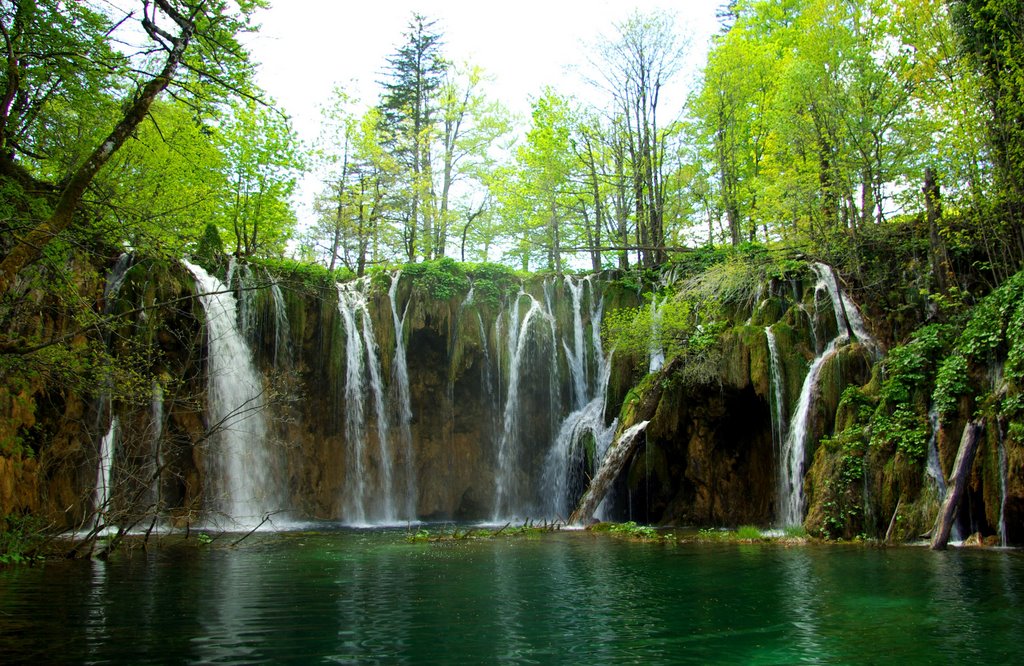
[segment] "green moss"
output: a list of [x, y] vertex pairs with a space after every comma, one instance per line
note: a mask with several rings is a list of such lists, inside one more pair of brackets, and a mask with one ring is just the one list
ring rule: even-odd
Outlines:
[[413, 289], [431, 299], [439, 301], [446, 301], [465, 294], [469, 290], [470, 282], [464, 266], [447, 257], [436, 260], [406, 265], [402, 268], [403, 276], [412, 280]]

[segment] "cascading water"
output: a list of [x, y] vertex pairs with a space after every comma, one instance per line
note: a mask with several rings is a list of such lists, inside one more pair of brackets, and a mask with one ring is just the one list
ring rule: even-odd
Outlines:
[[397, 421], [399, 433], [399, 449], [402, 456], [405, 493], [404, 512], [405, 517], [411, 520], [415, 515], [416, 483], [411, 430], [412, 412], [407, 359], [406, 341], [404, 333], [405, 321], [408, 310], [408, 302], [399, 317], [397, 302], [397, 292], [401, 271], [397, 271], [393, 274], [389, 292], [389, 298], [393, 320], [396, 344], [392, 367], [392, 380], [397, 396]]
[[[343, 502], [343, 517], [346, 522], [357, 525], [394, 522], [398, 520], [393, 474], [393, 457], [390, 449], [388, 416], [379, 360], [365, 293], [366, 279], [337, 285], [339, 311], [346, 336], [345, 432], [347, 447], [346, 457], [345, 494]], [[369, 434], [364, 402], [368, 388], [372, 396], [376, 415], [377, 455], [371, 455], [368, 445]]]
[[[573, 409], [578, 411], [587, 401], [588, 388], [586, 348], [584, 342], [584, 331], [582, 313], [582, 298], [586, 280], [575, 281], [568, 276], [565, 280], [565, 286], [570, 292], [573, 316], [573, 322], [572, 337], [573, 345], [571, 349], [567, 341], [563, 340], [563, 346], [569, 368], [572, 385]], [[547, 307], [551, 308], [549, 299]]]
[[811, 425], [816, 387], [822, 366], [841, 346], [849, 342], [849, 332], [852, 331], [857, 340], [875, 356], [880, 348], [867, 331], [856, 305], [838, 286], [831, 268], [823, 264], [814, 263], [810, 265], [817, 279], [814, 289], [816, 294], [824, 290], [830, 299], [836, 320], [837, 334], [813, 360], [805, 377], [784, 443], [779, 471], [778, 491], [779, 495], [778, 518], [782, 526], [794, 526], [802, 523], [804, 510], [803, 479], [806, 451], [806, 441]]
[[786, 439], [787, 427], [786, 419], [784, 383], [777, 341], [771, 326], [765, 326], [765, 332], [769, 354], [769, 366], [772, 394], [771, 412], [773, 441], [780, 460], [784, 460], [783, 453], [783, 447]]
[[[565, 518], [573, 507], [571, 505], [584, 489], [578, 472], [582, 471], [589, 477], [593, 475], [612, 442], [618, 423], [617, 418], [607, 425], [605, 421], [607, 388], [611, 367], [611, 354], [605, 356], [601, 345], [600, 330], [604, 299], [595, 300], [593, 284], [588, 277], [577, 282], [567, 277], [566, 285], [572, 295], [575, 350], [565, 349], [572, 376], [579, 379], [582, 395], [578, 395], [575, 408], [561, 423], [546, 457], [543, 478], [545, 510], [551, 518]], [[582, 294], [584, 286], [588, 286], [592, 353], [598, 365], [596, 381], [592, 383], [586, 381], [586, 351], [583, 341], [585, 337], [582, 312]], [[589, 454], [589, 466], [585, 465]]]
[[[522, 508], [520, 504], [523, 494], [519, 477], [522, 472], [520, 464], [522, 442], [519, 430], [520, 404], [520, 381], [531, 335], [531, 326], [547, 317], [539, 301], [522, 290], [513, 300], [508, 318], [508, 325], [506, 351], [508, 360], [508, 381], [503, 412], [502, 429], [498, 449], [493, 516], [494, 521], [514, 517], [514, 513]], [[525, 314], [520, 318], [520, 304], [525, 299], [529, 299], [529, 306]]]
[[[927, 474], [931, 478], [936, 490], [937, 499], [940, 506], [944, 500], [948, 491], [945, 477], [943, 473], [939, 456], [938, 443], [938, 438], [940, 430], [940, 418], [938, 407], [933, 404], [929, 410], [928, 416], [931, 430], [928, 446], [926, 469]], [[953, 521], [951, 529], [950, 539], [955, 542], [963, 541], [957, 521]]]
[[880, 349], [877, 343], [867, 330], [857, 306], [843, 290], [839, 288], [832, 268], [824, 264], [815, 262], [810, 265], [818, 280], [816, 290], [824, 287], [828, 292], [832, 305], [840, 338], [848, 337], [848, 330], [852, 332], [857, 341], [864, 345], [876, 359]]
[[1004, 438], [1002, 423], [997, 420], [998, 437], [999, 476], [1000, 480], [1000, 496], [999, 523], [998, 527], [1001, 546], [1006, 547], [1008, 543], [1006, 529], [1006, 520], [1005, 516], [1007, 499], [1008, 469], [1007, 453]]
[[284, 296], [279, 284], [275, 281], [271, 284], [270, 289], [274, 310], [275, 339], [274, 358], [274, 364], [276, 368], [283, 361], [287, 365], [291, 365], [291, 333]]
[[97, 466], [97, 478], [94, 493], [94, 505], [95, 527], [102, 527], [101, 533], [105, 533], [111, 530], [112, 526], [107, 523], [111, 498], [113, 465], [119, 428], [118, 420], [115, 415], [111, 420], [108, 431], [101, 440]]
[[217, 514], [225, 516], [241, 529], [254, 527], [262, 523], [268, 515], [281, 510], [281, 494], [273, 472], [277, 465], [268, 441], [262, 381], [255, 368], [251, 353], [239, 330], [235, 298], [226, 285], [197, 265], [183, 260], [184, 265], [194, 277], [206, 317], [207, 351], [207, 409], [209, 444], [206, 454], [207, 478], [204, 497], [210, 520]]
[[662, 341], [662, 327], [663, 311], [662, 309], [668, 298], [668, 295], [659, 303], [656, 293], [651, 295], [650, 315], [651, 322], [650, 331], [649, 356], [648, 373], [654, 373], [660, 371], [664, 365], [665, 359], [665, 353]]
[[[105, 434], [99, 439], [96, 480], [93, 497], [94, 527], [105, 525], [104, 532], [112, 528], [107, 523], [110, 509], [116, 442], [118, 434], [118, 418], [114, 415], [110, 397], [111, 391], [111, 379], [107, 376], [104, 380], [104, 389], [101, 394], [97, 411], [96, 433], [102, 432], [102, 420], [109, 417], [109, 423]], [[107, 277], [104, 288], [104, 314], [112, 314], [114, 305], [132, 262], [132, 255], [123, 252], [118, 258]]]

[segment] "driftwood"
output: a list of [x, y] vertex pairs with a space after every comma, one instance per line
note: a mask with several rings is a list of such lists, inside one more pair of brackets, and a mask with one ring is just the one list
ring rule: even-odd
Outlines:
[[894, 532], [902, 502], [902, 497], [898, 501], [887, 530], [884, 540], [885, 544], [891, 543], [892, 536]]
[[608, 451], [599, 469], [569, 520], [570, 524], [579, 524], [589, 521], [615, 479], [631, 456], [639, 441], [639, 435], [648, 425], [649, 421], [643, 421], [626, 429]]
[[935, 525], [932, 531], [931, 550], [942, 550], [946, 548], [951, 530], [975, 455], [979, 438], [984, 429], [983, 423], [979, 421], [970, 421], [964, 428], [956, 458], [947, 485], [947, 493], [936, 519]]

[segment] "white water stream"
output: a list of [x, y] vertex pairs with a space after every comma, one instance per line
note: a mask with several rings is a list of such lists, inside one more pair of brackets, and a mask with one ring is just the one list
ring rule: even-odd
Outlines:
[[250, 350], [239, 330], [235, 297], [225, 284], [198, 265], [183, 260], [184, 265], [194, 277], [206, 317], [207, 353], [207, 418], [208, 442], [204, 454], [208, 474], [204, 495], [204, 504], [211, 522], [216, 522], [216, 515], [226, 517], [234, 528], [245, 529], [259, 525], [267, 515], [281, 509], [281, 494], [273, 472], [275, 459], [268, 441], [262, 380], [256, 370]]
[[813, 360], [808, 369], [785, 437], [779, 469], [779, 493], [778, 520], [782, 526], [794, 526], [802, 523], [805, 507], [803, 488], [803, 479], [806, 461], [806, 445], [814, 414], [814, 406], [819, 374], [825, 362], [840, 348], [850, 342], [849, 331], [874, 357], [880, 349], [877, 343], [868, 332], [856, 304], [838, 287], [832, 269], [824, 264], [814, 263], [811, 268], [817, 278], [815, 294], [825, 291], [829, 298], [836, 321], [837, 334]]

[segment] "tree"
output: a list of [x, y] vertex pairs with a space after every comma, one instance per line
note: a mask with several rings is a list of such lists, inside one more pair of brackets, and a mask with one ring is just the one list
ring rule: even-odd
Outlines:
[[[46, 245], [73, 224], [84, 195], [96, 176], [144, 121], [154, 101], [167, 87], [181, 82], [176, 77], [182, 69], [196, 80], [216, 83], [219, 87], [239, 91], [247, 89], [250, 72], [246, 53], [237, 40], [237, 34], [248, 29], [250, 12], [263, 3], [258, 0], [246, 0], [230, 6], [222, 2], [211, 3], [201, 0], [142, 0], [140, 24], [147, 40], [139, 57], [159, 53], [159, 58], [147, 57], [122, 70], [123, 56], [109, 57], [113, 50], [86, 52], [100, 58], [98, 67], [136, 73], [130, 93], [121, 106], [123, 110], [101, 140], [92, 142], [93, 148], [69, 170], [69, 175], [53, 188], [58, 191], [51, 211], [39, 223], [18, 238], [0, 263], [0, 295], [8, 294], [18, 273], [38, 258]], [[37, 81], [24, 74], [47, 64], [34, 49], [26, 48], [25, 36], [35, 34], [45, 25], [59, 25], [68, 3], [56, 2], [41, 4], [22, 0], [13, 14], [9, 11], [2, 15], [5, 52], [3, 88], [3, 133], [10, 139], [11, 115], [16, 98], [30, 96]], [[24, 182], [33, 180], [11, 155], [9, 142], [0, 156], [0, 172], [12, 174]], [[191, 90], [206, 90], [201, 86], [179, 88], [182, 99], [192, 98]], [[116, 22], [107, 23], [104, 35], [115, 27]], [[60, 51], [51, 41], [49, 53]], [[70, 70], [63, 70], [59, 76], [71, 74]], [[99, 39], [93, 28], [88, 34]], [[93, 88], [93, 94], [104, 92]]]
[[487, 100], [480, 87], [485, 78], [481, 68], [466, 65], [462, 68], [449, 67], [439, 92], [438, 113], [440, 119], [441, 155], [440, 182], [437, 188], [440, 192], [433, 237], [430, 241], [434, 259], [445, 256], [453, 218], [452, 199], [454, 195], [453, 189], [459, 182], [474, 181], [480, 187], [493, 162], [488, 150], [511, 128], [507, 111], [498, 103]]
[[1001, 235], [1006, 253], [1004, 277], [1019, 268], [1024, 259], [1024, 38], [1024, 16], [1019, 3], [1013, 0], [950, 0], [953, 23], [972, 62], [981, 76], [985, 119], [988, 130], [988, 143], [997, 183], [996, 200], [991, 212], [1007, 221]]
[[405, 35], [406, 41], [388, 61], [388, 78], [383, 82], [384, 92], [380, 105], [387, 144], [399, 161], [404, 171], [403, 184], [407, 204], [402, 213], [404, 217], [404, 242], [409, 262], [420, 256], [433, 257], [433, 221], [434, 217], [430, 147], [435, 129], [437, 96], [448, 66], [441, 53], [442, 36], [434, 31], [435, 21], [430, 21], [420, 14], [414, 14]]
[[336, 88], [329, 104], [325, 107], [320, 142], [317, 152], [324, 174], [323, 190], [315, 202], [318, 218], [308, 236], [332, 272], [340, 262], [358, 275], [363, 275], [367, 265], [402, 253], [387, 251], [393, 244], [397, 250], [401, 245], [392, 229], [383, 224], [387, 206], [386, 193], [390, 190], [398, 166], [386, 149], [381, 134], [382, 115], [379, 108], [371, 109], [360, 116], [355, 112], [355, 101], [340, 88]]
[[533, 104], [531, 126], [526, 135], [525, 142], [516, 152], [515, 176], [508, 178], [498, 196], [502, 206], [502, 216], [506, 223], [516, 229], [517, 247], [513, 252], [519, 256], [524, 270], [528, 269], [530, 258], [539, 255], [544, 257], [548, 270], [563, 271], [562, 247], [565, 240], [562, 236], [572, 228], [566, 224], [576, 198], [573, 189], [574, 169], [577, 164], [570, 141], [573, 128], [572, 110], [567, 100], [548, 87]]
[[619, 35], [598, 45], [598, 60], [595, 64], [603, 79], [603, 84], [614, 98], [617, 112], [623, 119], [623, 136], [630, 163], [638, 245], [645, 265], [652, 266], [666, 261], [664, 220], [665, 204], [664, 175], [667, 137], [658, 115], [663, 92], [681, 66], [687, 44], [675, 31], [672, 16], [662, 13], [647, 15], [636, 14], [625, 22], [616, 26]]
[[218, 136], [218, 142], [224, 157], [226, 184], [221, 212], [222, 228], [230, 231], [235, 239], [235, 254], [241, 256], [281, 254], [296, 222], [289, 201], [295, 188], [297, 171], [302, 167], [296, 138], [287, 118], [274, 110], [250, 100], [233, 104]]
[[157, 100], [150, 109], [147, 122], [140, 125], [131, 141], [126, 143], [94, 181], [90, 188], [91, 227], [100, 227], [112, 247], [124, 243], [149, 254], [178, 258], [185, 254], [207, 225], [216, 223], [228, 187], [223, 153], [213, 127], [219, 119], [199, 119], [191, 107], [180, 101]]

